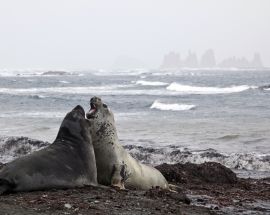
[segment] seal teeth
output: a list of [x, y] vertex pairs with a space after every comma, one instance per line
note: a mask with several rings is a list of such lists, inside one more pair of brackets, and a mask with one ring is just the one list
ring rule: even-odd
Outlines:
[[97, 109], [92, 109], [92, 107], [89, 111], [89, 113], [90, 115], [94, 113], [96, 110]]
[[91, 105], [90, 103], [91, 109], [96, 109], [96, 108], [95, 104], [91, 103]]
[[93, 117], [93, 115], [97, 110], [96, 105], [92, 103], [90, 103], [90, 109], [87, 114], [87, 118], [89, 118]]

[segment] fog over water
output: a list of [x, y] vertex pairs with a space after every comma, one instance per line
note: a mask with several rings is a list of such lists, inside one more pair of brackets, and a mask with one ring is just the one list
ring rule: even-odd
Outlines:
[[77, 70], [97, 68], [109, 69], [121, 67], [138, 67], [157, 68], [161, 63], [164, 55], [172, 50], [178, 52], [185, 57], [190, 50], [201, 56], [209, 48], [214, 49], [217, 61], [234, 56], [251, 59], [255, 52], [260, 53], [265, 67], [270, 65], [270, 51], [269, 47], [270, 30], [269, 26], [270, 14], [270, 2], [266, 0], [257, 1], [253, 0], [206, 0], [202, 1], [190, 0], [166, 0], [131, 1], [117, 0], [113, 1], [95, 0], [79, 0], [75, 1], [67, 0], [48, 0], [44, 1], [36, 0], [10, 0], [1, 2], [0, 11], [0, 70], [25, 69], [58, 69]]

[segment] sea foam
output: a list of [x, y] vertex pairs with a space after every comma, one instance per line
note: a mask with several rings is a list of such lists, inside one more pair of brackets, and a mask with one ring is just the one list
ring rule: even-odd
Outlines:
[[0, 161], [1, 163], [5, 163], [10, 162], [15, 159], [26, 155], [32, 153], [32, 152], [40, 150], [49, 145], [49, 143], [25, 137], [11, 137], [1, 136], [0, 139]]
[[69, 82], [64, 80], [60, 80], [62, 81], [59, 81], [59, 83], [67, 84], [71, 83]]
[[202, 87], [196, 86], [184, 85], [173, 82], [166, 88], [167, 90], [174, 91], [185, 94], [221, 94], [236, 93], [248, 90], [249, 89], [253, 89], [258, 87], [253, 86], [243, 85], [227, 87], [222, 88], [218, 87]]
[[87, 87], [89, 86], [81, 87], [57, 87], [37, 88], [0, 88], [0, 93], [6, 94], [17, 95], [23, 95], [46, 93], [45, 94], [51, 93], [70, 94], [89, 94], [89, 92], [98, 91], [111, 92], [109, 91], [117, 89], [122, 88], [127, 86], [125, 85], [108, 85], [104, 86], [95, 86]]
[[[147, 163], [153, 165], [158, 165], [164, 163], [174, 164], [175, 163], [185, 163], [189, 162], [198, 164], [206, 162], [217, 162], [222, 164], [232, 169], [245, 170], [265, 171], [269, 172], [270, 170], [269, 160], [270, 154], [246, 153], [233, 153], [227, 154], [219, 152], [213, 149], [200, 150], [196, 150], [196, 151], [186, 148], [174, 146], [160, 147], [150, 148], [152, 147], [146, 147], [135, 145], [124, 145], [124, 148], [135, 158], [144, 163]], [[42, 149], [50, 144], [50, 143], [32, 139], [25, 137], [12, 137], [0, 136], [0, 162], [5, 163], [9, 162], [19, 157], [24, 156], [38, 150]]]
[[196, 107], [195, 105], [183, 104], [179, 104], [175, 103], [175, 104], [162, 103], [157, 100], [155, 101], [154, 101], [150, 108], [153, 109], [163, 110], [180, 111], [190, 110], [195, 108]]
[[164, 86], [168, 85], [168, 83], [156, 81], [155, 82], [151, 81], [138, 80], [140, 81], [136, 81], [136, 85], [151, 86]]
[[0, 114], [0, 118], [47, 118], [62, 118], [66, 115], [65, 114], [64, 112], [5, 112]]
[[270, 154], [244, 153], [233, 153], [229, 154], [221, 153], [213, 149], [210, 149], [198, 151], [193, 151], [186, 148], [180, 148], [173, 146], [171, 147], [169, 146], [165, 148], [154, 148], [131, 145], [126, 145], [125, 148], [131, 153], [133, 157], [145, 163], [156, 165], [164, 163], [174, 164], [175, 163], [185, 163], [189, 162], [191, 163], [200, 164], [206, 162], [217, 162], [222, 164], [231, 169], [245, 170], [266, 171], [270, 171], [269, 158]]

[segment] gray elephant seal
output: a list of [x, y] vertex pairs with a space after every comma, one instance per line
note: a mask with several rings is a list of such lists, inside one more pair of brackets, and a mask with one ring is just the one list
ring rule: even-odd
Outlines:
[[169, 189], [168, 183], [162, 174], [155, 168], [142, 164], [133, 158], [119, 143], [113, 113], [108, 109], [107, 105], [102, 102], [100, 98], [94, 96], [90, 101], [90, 109], [86, 116], [89, 120], [90, 126], [90, 132], [92, 137], [96, 160], [98, 181], [100, 184], [116, 186], [122, 188], [146, 190], [158, 186], [165, 189]]
[[65, 188], [78, 187], [86, 185], [97, 185], [97, 177], [95, 156], [90, 134], [89, 133], [89, 123], [85, 117], [85, 112], [81, 106], [77, 106], [70, 112], [65, 117], [61, 125], [57, 136], [55, 140], [51, 145], [44, 149], [33, 153], [27, 156], [19, 158], [5, 165], [0, 171], [0, 194], [7, 192], [41, 190], [55, 188]]

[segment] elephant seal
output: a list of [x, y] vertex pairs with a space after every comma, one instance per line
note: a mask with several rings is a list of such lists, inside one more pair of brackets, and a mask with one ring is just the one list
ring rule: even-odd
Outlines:
[[105, 185], [109, 185], [118, 187], [122, 189], [126, 188], [131, 189], [147, 190], [157, 186], [165, 189], [169, 189], [168, 183], [162, 174], [155, 168], [142, 164], [133, 158], [119, 143], [113, 113], [109, 109], [107, 105], [103, 103], [101, 99], [97, 97], [93, 97], [90, 101], [90, 109], [86, 116], [90, 124], [90, 131], [92, 138], [96, 158], [97, 172], [98, 183]]
[[46, 148], [15, 160], [4, 166], [0, 171], [0, 194], [8, 192], [25, 191], [42, 190], [56, 188], [65, 188], [80, 187], [86, 185], [97, 185], [97, 175], [95, 157], [94, 151], [88, 126], [90, 126], [86, 118], [85, 120], [85, 110], [79, 105], [66, 115], [61, 125], [57, 136], [54, 142]]

